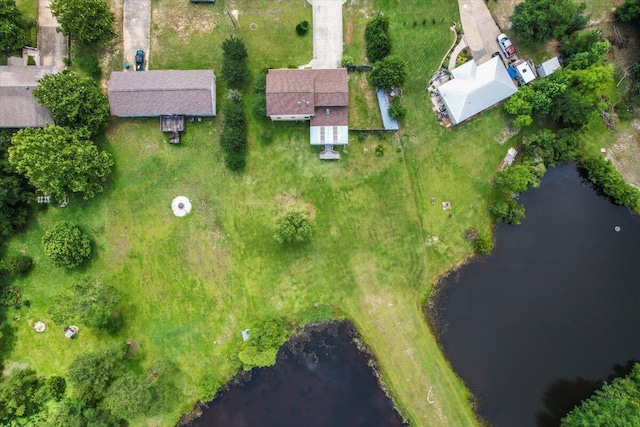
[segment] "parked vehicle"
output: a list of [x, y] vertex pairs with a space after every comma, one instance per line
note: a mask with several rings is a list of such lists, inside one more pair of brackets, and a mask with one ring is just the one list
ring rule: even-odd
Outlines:
[[510, 41], [508, 37], [504, 34], [500, 34], [497, 38], [498, 43], [503, 51], [507, 59], [514, 55], [516, 52], [515, 48]]
[[144, 71], [144, 60], [145, 54], [143, 50], [137, 50], [136, 53], [135, 57], [136, 71]]

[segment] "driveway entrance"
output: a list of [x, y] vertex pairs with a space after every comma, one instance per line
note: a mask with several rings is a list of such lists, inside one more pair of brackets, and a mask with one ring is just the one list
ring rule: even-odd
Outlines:
[[147, 70], [148, 66], [150, 42], [151, 0], [124, 0], [124, 7], [123, 32], [123, 56], [124, 62], [130, 64], [132, 70], [135, 70], [135, 53], [139, 48], [145, 51], [145, 60], [144, 69]]
[[312, 13], [313, 19], [312, 29], [313, 37], [313, 58], [310, 66], [314, 69], [333, 69], [339, 67], [342, 59], [343, 49], [343, 34], [342, 5], [347, 0], [308, 0], [313, 9]]

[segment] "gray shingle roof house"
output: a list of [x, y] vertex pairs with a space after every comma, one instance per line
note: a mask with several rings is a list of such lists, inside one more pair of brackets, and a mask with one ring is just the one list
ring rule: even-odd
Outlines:
[[453, 79], [438, 87], [438, 92], [453, 123], [457, 125], [516, 93], [517, 89], [499, 57], [495, 57], [478, 66], [474, 59], [452, 70]]
[[152, 117], [167, 115], [216, 116], [216, 79], [213, 70], [155, 70], [147, 71], [112, 72], [108, 86], [108, 97], [112, 115], [120, 117]]
[[[0, 67], [0, 128], [16, 128], [43, 127], [46, 123], [54, 124], [49, 109], [39, 104], [37, 100], [33, 97], [31, 91], [38, 86], [38, 81], [46, 75], [58, 72], [54, 66], [41, 66], [9, 65]], [[10, 61], [15, 65], [16, 61]]]
[[293, 121], [310, 120], [311, 145], [346, 145], [348, 141], [348, 102], [349, 104], [347, 70], [343, 68], [335, 69], [270, 69], [267, 75], [266, 92], [267, 115], [274, 121]]

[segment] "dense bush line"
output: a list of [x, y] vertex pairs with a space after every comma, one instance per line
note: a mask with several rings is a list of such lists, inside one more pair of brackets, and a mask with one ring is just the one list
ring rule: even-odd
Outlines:
[[599, 189], [606, 195], [610, 197], [615, 203], [633, 208], [640, 206], [640, 190], [628, 184], [610, 161], [598, 157], [594, 157], [583, 160], [581, 164], [586, 172], [589, 179]]
[[367, 58], [373, 63], [377, 62], [383, 59], [391, 53], [392, 46], [391, 39], [389, 32], [389, 19], [385, 16], [380, 15], [368, 22], [365, 28], [365, 48]]

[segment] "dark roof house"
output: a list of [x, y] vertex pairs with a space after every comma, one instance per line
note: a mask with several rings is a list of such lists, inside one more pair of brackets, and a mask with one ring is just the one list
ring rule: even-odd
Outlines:
[[154, 70], [156, 71], [124, 72], [112, 72], [108, 87], [108, 97], [112, 115], [120, 117], [153, 117], [167, 115], [216, 116], [216, 79], [213, 70]]
[[310, 139], [312, 145], [346, 145], [348, 141], [348, 106], [349, 100], [347, 71], [344, 67], [337, 69], [272, 69], [267, 73], [266, 92], [267, 115], [274, 121], [310, 120]]
[[[46, 75], [58, 72], [54, 66], [41, 66], [9, 65], [0, 67], [0, 128], [16, 128], [43, 127], [46, 123], [53, 124], [50, 111], [47, 107], [40, 105], [32, 95], [32, 90], [38, 86], [38, 81]], [[17, 64], [17, 61], [10, 61], [9, 64]]]

